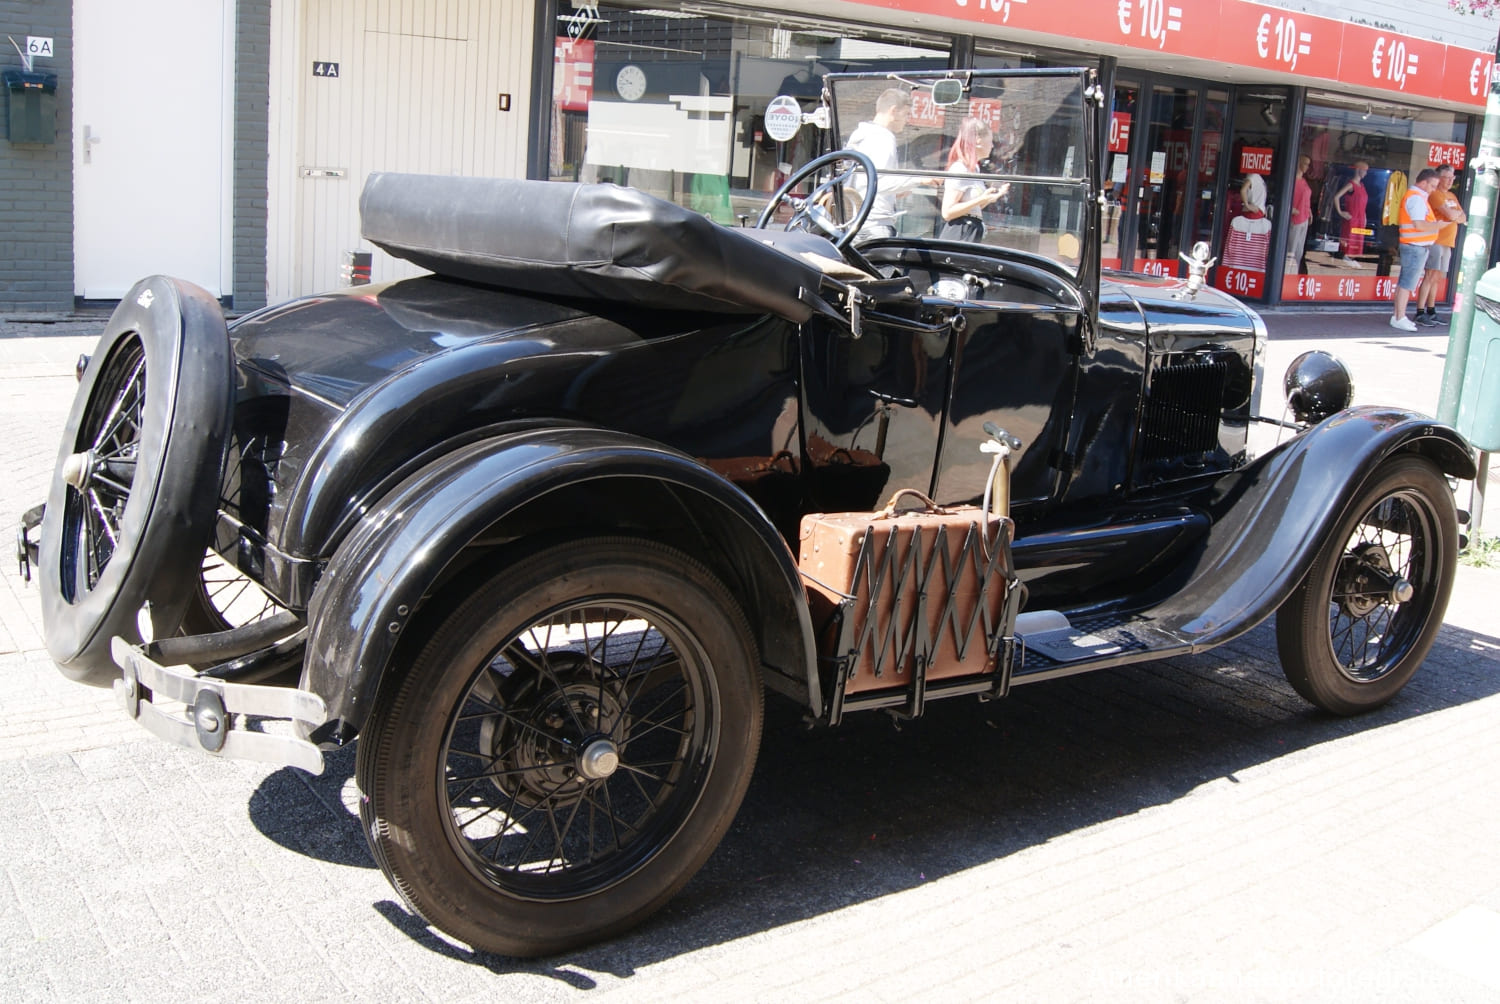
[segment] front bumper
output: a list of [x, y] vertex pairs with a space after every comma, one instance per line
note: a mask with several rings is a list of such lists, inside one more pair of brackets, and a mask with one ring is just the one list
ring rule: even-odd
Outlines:
[[[185, 666], [163, 666], [147, 655], [144, 649], [115, 636], [111, 644], [111, 655], [124, 674], [113, 686], [127, 713], [154, 734], [172, 743], [227, 758], [295, 766], [314, 774], [321, 774], [324, 764], [320, 747], [302, 737], [327, 720], [326, 702], [313, 693], [289, 687], [234, 683], [200, 675]], [[265, 730], [277, 720], [297, 734]], [[159, 699], [178, 703], [180, 707], [155, 702]]]

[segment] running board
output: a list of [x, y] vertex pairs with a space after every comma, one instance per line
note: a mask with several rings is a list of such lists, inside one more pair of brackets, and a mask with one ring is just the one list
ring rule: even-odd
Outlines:
[[[1163, 629], [1149, 618], [1137, 615], [1098, 617], [1071, 622], [1058, 611], [1040, 611], [1021, 614], [1017, 620], [1012, 672], [1007, 687], [1144, 662], [1194, 652], [1193, 644]], [[997, 690], [995, 672], [928, 683], [924, 689], [924, 703], [956, 696], [977, 696], [984, 700], [1004, 696], [1005, 691]], [[844, 713], [886, 708], [904, 718], [914, 717], [906, 707], [909, 695], [902, 687], [847, 696], [842, 704]]]
[[1048, 611], [1031, 624], [1026, 623], [1027, 614], [1021, 615], [1017, 625], [1016, 663], [1012, 675], [1012, 685], [1058, 678], [1075, 674], [1191, 653], [1196, 649], [1192, 642], [1160, 627], [1154, 619], [1137, 615], [1099, 617], [1070, 622], [1060, 614]]

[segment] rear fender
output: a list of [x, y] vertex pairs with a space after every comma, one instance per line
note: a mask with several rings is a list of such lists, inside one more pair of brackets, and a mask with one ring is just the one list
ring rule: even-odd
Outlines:
[[1452, 428], [1420, 414], [1391, 408], [1367, 406], [1343, 411], [1222, 482], [1221, 492], [1211, 505], [1213, 525], [1184, 585], [1149, 612], [1158, 624], [1184, 636], [1197, 651], [1223, 643], [1255, 626], [1276, 610], [1305, 577], [1323, 541], [1346, 511], [1354, 495], [1390, 456], [1412, 453], [1426, 457], [1449, 477], [1472, 480], [1477, 471], [1469, 444]]
[[760, 643], [765, 682], [819, 714], [813, 630], [796, 565], [783, 539], [758, 507], [736, 487], [687, 456], [642, 439], [597, 429], [550, 428], [519, 432], [465, 445], [430, 463], [397, 486], [366, 514], [331, 559], [309, 605], [309, 636], [301, 686], [325, 699], [330, 721], [312, 736], [321, 743], [348, 742], [366, 720], [381, 680], [399, 646], [423, 642], [407, 630], [420, 622], [422, 602], [468, 548], [543, 528], [550, 532], [578, 528], [561, 519], [548, 526], [548, 501], [587, 489], [595, 507], [587, 531], [605, 533], [620, 525], [610, 521], [629, 492], [669, 491], [677, 503], [659, 516], [661, 532], [688, 534], [704, 545], [694, 554], [717, 573], [739, 600]]

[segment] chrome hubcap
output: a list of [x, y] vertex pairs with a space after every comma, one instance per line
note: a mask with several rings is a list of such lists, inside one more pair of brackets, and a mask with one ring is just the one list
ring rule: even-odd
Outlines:
[[587, 744], [578, 757], [577, 768], [579, 774], [591, 780], [599, 780], [611, 776], [619, 766], [620, 760], [618, 747], [610, 739], [601, 737]]

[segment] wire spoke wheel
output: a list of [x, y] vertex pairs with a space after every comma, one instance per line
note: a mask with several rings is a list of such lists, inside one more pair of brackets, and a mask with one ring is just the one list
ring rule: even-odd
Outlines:
[[[197, 634], [223, 631], [256, 623], [286, 608], [211, 546], [205, 553], [200, 566], [197, 585], [184, 616], [181, 630], [182, 634]], [[267, 481], [262, 467], [257, 478], [246, 478], [246, 464], [260, 464], [260, 458], [247, 458], [245, 449], [236, 434], [230, 440], [224, 477], [220, 489], [220, 508], [245, 519], [247, 482], [259, 486]], [[267, 499], [258, 497], [256, 512], [262, 522]], [[227, 551], [235, 545], [235, 541], [219, 541], [218, 546]]]
[[705, 654], [669, 614], [634, 601], [566, 607], [536, 620], [503, 645], [468, 690], [449, 729], [443, 760], [452, 840], [476, 873], [503, 889], [528, 898], [551, 899], [584, 895], [618, 879], [662, 848], [689, 811], [711, 750], [712, 683]]
[[1457, 551], [1456, 514], [1446, 482], [1430, 463], [1412, 456], [1389, 461], [1354, 499], [1348, 515], [1326, 541], [1306, 579], [1284, 605], [1277, 618], [1278, 645], [1285, 673], [1295, 689], [1315, 704], [1335, 713], [1351, 714], [1384, 704], [1408, 681], [1434, 643], [1451, 590]]
[[65, 487], [61, 561], [66, 572], [59, 581], [65, 600], [73, 604], [94, 590], [122, 538], [124, 512], [134, 481], [141, 445], [146, 395], [146, 365], [144, 349], [138, 336], [131, 334], [117, 342], [107, 359], [95, 385], [96, 406], [86, 413], [71, 455], [63, 468]]
[[1413, 645], [1422, 626], [1420, 605], [1409, 602], [1418, 595], [1430, 592], [1437, 574], [1437, 556], [1431, 545], [1436, 535], [1431, 515], [1418, 499], [1405, 492], [1385, 497], [1363, 516], [1341, 559], [1330, 599], [1330, 643], [1340, 670], [1352, 681], [1365, 684], [1386, 675]]
[[755, 643], [732, 596], [706, 568], [682, 552], [630, 538], [600, 538], [555, 545], [525, 557], [476, 587], [460, 587], [466, 598], [452, 613], [428, 622], [429, 640], [394, 685], [384, 687], [360, 739], [357, 769], [365, 824], [375, 858], [414, 911], [442, 930], [479, 948], [514, 955], [543, 954], [609, 935], [656, 911], [701, 866], [726, 830], [747, 786], [758, 746], [762, 711]]
[[183, 622], [212, 533], [235, 392], [234, 363], [222, 311], [214, 297], [187, 282], [156, 276], [138, 282], [120, 302], [80, 376], [42, 521], [39, 564], [43, 631], [49, 655], [69, 678], [105, 686], [120, 674], [110, 655], [111, 640], [118, 636], [133, 644], [174, 633]]
[[184, 620], [184, 633], [201, 633], [226, 630], [259, 622], [285, 608], [268, 594], [261, 586], [215, 552], [210, 550], [204, 554], [199, 577], [199, 593]]

